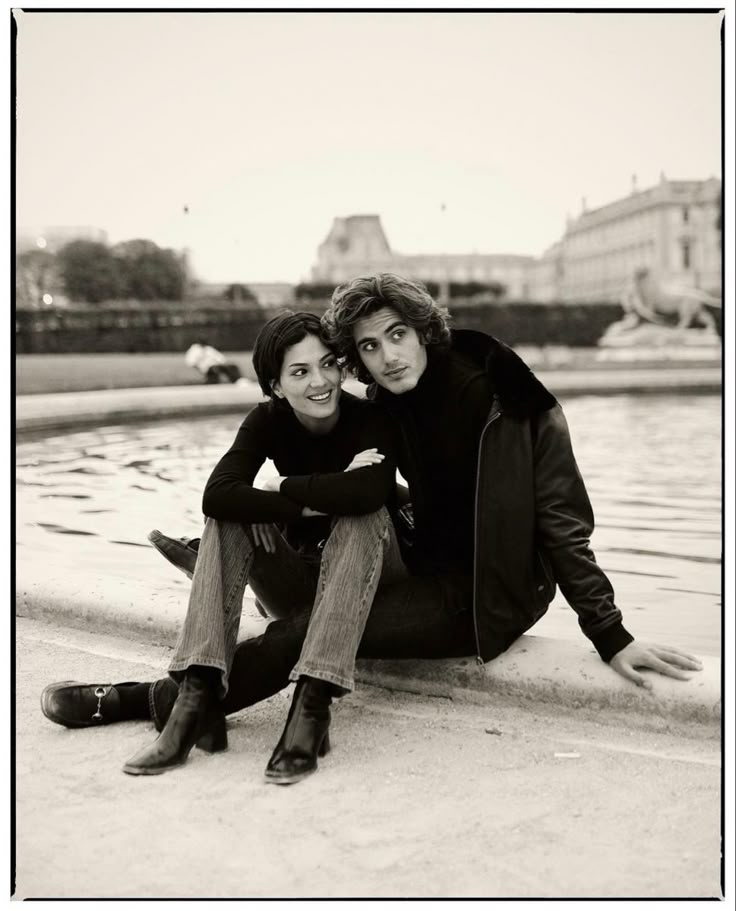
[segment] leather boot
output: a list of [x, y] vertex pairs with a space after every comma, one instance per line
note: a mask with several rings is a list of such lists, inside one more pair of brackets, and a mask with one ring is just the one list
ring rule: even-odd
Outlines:
[[187, 673], [179, 688], [176, 700], [163, 730], [154, 743], [142, 749], [123, 766], [123, 772], [132, 775], [151, 775], [160, 774], [185, 763], [194, 744], [208, 752], [217, 752], [227, 749], [227, 737], [224, 713], [211, 687], [206, 680], [198, 675]]
[[332, 697], [337, 691], [331, 683], [306, 676], [300, 676], [296, 685], [285, 728], [266, 768], [265, 775], [267, 781], [276, 784], [289, 784], [297, 782], [317, 769], [317, 756], [325, 756], [330, 748], [329, 738], [330, 708]]

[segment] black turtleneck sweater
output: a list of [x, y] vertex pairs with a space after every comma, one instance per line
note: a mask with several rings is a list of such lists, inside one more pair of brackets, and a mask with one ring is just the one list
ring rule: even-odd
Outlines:
[[[394, 432], [390, 421], [376, 405], [343, 392], [340, 399], [340, 413], [337, 425], [327, 434], [315, 434], [307, 430], [288, 407], [271, 401], [259, 404], [245, 418], [230, 449], [219, 461], [208, 480], [203, 497], [203, 514], [217, 519], [250, 523], [280, 523], [284, 525], [287, 539], [298, 551], [314, 551], [317, 542], [329, 536], [331, 516], [367, 514], [394, 500], [396, 463]], [[285, 476], [279, 492], [265, 491], [253, 487], [253, 481], [266, 459], [272, 459], [279, 474]], [[346, 472], [346, 468], [357, 453], [373, 446], [385, 456], [383, 463]], [[303, 506], [325, 513], [327, 517], [302, 517]]]
[[458, 353], [427, 347], [428, 364], [415, 389], [399, 396], [380, 388], [376, 389], [375, 400], [386, 408], [395, 419], [399, 429], [398, 446], [398, 468], [409, 485], [415, 523], [415, 545], [405, 558], [415, 572], [473, 571], [475, 491], [479, 440], [491, 407], [492, 396], [486, 374], [481, 367]]

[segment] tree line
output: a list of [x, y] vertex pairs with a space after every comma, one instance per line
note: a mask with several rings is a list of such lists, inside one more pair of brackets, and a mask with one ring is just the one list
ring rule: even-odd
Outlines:
[[16, 257], [16, 289], [18, 305], [36, 306], [49, 301], [44, 298], [60, 292], [75, 303], [96, 304], [109, 300], [170, 301], [181, 300], [185, 291], [187, 279], [185, 262], [175, 251], [161, 248], [151, 240], [135, 239], [108, 246], [104, 243], [85, 240], [73, 240], [54, 253], [43, 249], [27, 250]]

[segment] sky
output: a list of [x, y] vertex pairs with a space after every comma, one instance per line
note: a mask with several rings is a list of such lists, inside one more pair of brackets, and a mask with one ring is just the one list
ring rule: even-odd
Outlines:
[[567, 217], [616, 199], [631, 192], [633, 174], [641, 190], [656, 183], [663, 171], [670, 180], [720, 177], [720, 15], [712, 13], [276, 13], [17, 12], [17, 97], [16, 208], [18, 226], [91, 225], [105, 229], [111, 242], [145, 236], [165, 247], [188, 248], [194, 273], [201, 281], [305, 281], [335, 216], [378, 213], [392, 249], [400, 253], [511, 253], [539, 255], [562, 235]]

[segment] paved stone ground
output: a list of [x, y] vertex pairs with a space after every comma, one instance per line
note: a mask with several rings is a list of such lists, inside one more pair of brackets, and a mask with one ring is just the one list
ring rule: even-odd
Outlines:
[[363, 688], [340, 703], [333, 714], [333, 751], [313, 777], [287, 789], [264, 784], [262, 772], [286, 716], [289, 694], [282, 694], [230, 719], [230, 751], [213, 758], [195, 751], [186, 767], [158, 778], [136, 779], [121, 774], [120, 764], [155, 734], [150, 723], [140, 722], [76, 732], [50, 724], [41, 714], [38, 699], [44, 684], [59, 679], [148, 679], [160, 673], [166, 650], [22, 619], [17, 620], [16, 897], [719, 897], [720, 744], [699, 731], [689, 738], [580, 720], [573, 715], [506, 707], [495, 709]]

